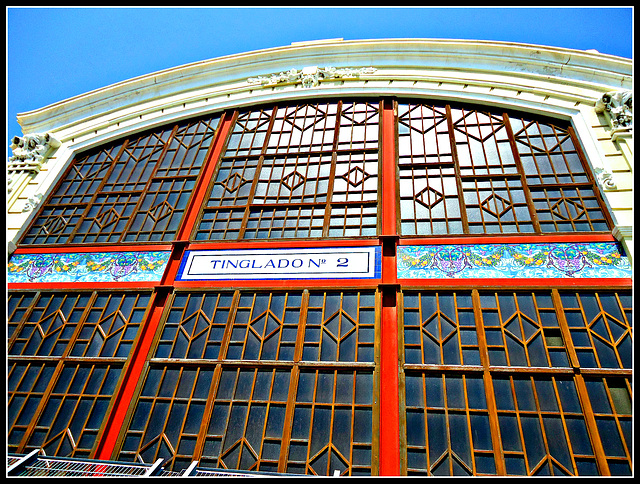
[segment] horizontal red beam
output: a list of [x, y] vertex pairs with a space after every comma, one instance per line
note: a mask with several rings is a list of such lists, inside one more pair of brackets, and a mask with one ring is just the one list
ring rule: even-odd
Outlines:
[[463, 244], [520, 244], [543, 243], [577, 243], [600, 242], [613, 242], [617, 240], [610, 234], [589, 234], [575, 233], [573, 234], [565, 234], [559, 235], [555, 234], [543, 235], [506, 235], [486, 236], [488, 235], [477, 236], [427, 237], [404, 238], [399, 240], [399, 245], [420, 245]]
[[291, 289], [320, 288], [326, 288], [326, 287], [343, 289], [348, 288], [376, 288], [379, 284], [381, 279], [310, 279], [306, 280], [300, 279], [295, 280], [236, 280], [214, 281], [174, 281], [173, 286], [177, 288], [224, 288], [233, 290], [247, 288], [262, 288]]
[[151, 289], [159, 284], [159, 282], [147, 281], [139, 281], [135, 282], [78, 282], [24, 283], [8, 283], [6, 287], [10, 290], [35, 290], [58, 289], [83, 290], [84, 289], [92, 290], [97, 289], [110, 289], [114, 290], [123, 289], [149, 288]]
[[530, 286], [541, 287], [585, 287], [594, 286], [612, 288], [631, 288], [633, 279], [629, 278], [543, 278], [536, 279], [526, 278], [488, 278], [484, 279], [474, 278], [468, 278], [464, 279], [398, 279], [398, 284], [404, 287], [432, 287], [436, 288], [444, 286], [472, 286], [477, 289], [482, 286], [491, 287], [526, 287]]
[[188, 245], [187, 250], [207, 250], [248, 249], [260, 249], [267, 248], [278, 249], [283, 248], [348, 247], [379, 246], [380, 242], [377, 237], [372, 239], [335, 239], [313, 240], [299, 240], [295, 239], [270, 241], [248, 241], [192, 242]]
[[75, 253], [87, 253], [130, 252], [159, 251], [169, 251], [173, 248], [171, 244], [159, 245], [152, 245], [146, 244], [144, 245], [119, 245], [97, 246], [68, 246], [62, 247], [51, 245], [44, 247], [33, 247], [27, 246], [15, 249], [14, 254], [27, 254], [36, 253], [40, 254]]

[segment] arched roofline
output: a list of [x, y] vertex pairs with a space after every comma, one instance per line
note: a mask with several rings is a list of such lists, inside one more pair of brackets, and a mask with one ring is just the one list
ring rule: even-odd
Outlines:
[[[54, 132], [62, 143], [90, 136], [101, 138], [108, 132], [117, 135], [204, 113], [258, 103], [320, 97], [389, 95], [454, 100], [471, 100], [475, 103], [503, 106], [560, 117], [570, 116], [571, 105], [594, 104], [602, 94], [613, 89], [629, 89], [632, 81], [632, 60], [593, 52], [519, 43], [467, 40], [411, 39], [333, 40], [295, 43], [291, 45], [220, 57], [163, 70], [110, 85], [42, 108], [17, 115], [24, 132]], [[304, 87], [296, 82], [271, 85], [255, 84], [251, 79], [314, 66], [342, 69], [375, 68], [373, 73], [352, 77], [325, 79], [318, 86]], [[537, 102], [536, 96], [550, 102]], [[519, 97], [525, 91], [530, 98]]]

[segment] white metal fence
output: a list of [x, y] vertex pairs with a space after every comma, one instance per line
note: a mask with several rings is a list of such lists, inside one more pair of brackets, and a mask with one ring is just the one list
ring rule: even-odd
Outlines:
[[167, 471], [162, 467], [163, 459], [158, 460], [152, 464], [122, 462], [45, 456], [41, 449], [37, 449], [25, 455], [9, 454], [7, 460], [7, 476], [67, 477], [142, 477], [156, 476], [171, 477], [176, 476], [187, 477], [261, 477], [270, 476], [293, 477], [307, 477], [299, 474], [283, 474], [222, 469], [200, 468], [197, 461], [192, 462], [189, 467], [179, 472]]

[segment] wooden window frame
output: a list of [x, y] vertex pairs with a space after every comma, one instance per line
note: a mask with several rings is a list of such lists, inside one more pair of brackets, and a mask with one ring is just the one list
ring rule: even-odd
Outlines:
[[[520, 451], [515, 453], [509, 449], [504, 450], [499, 417], [508, 414], [497, 399], [493, 379], [529, 379], [533, 381], [559, 378], [573, 382], [580, 407], [580, 414], [572, 410], [563, 413], [562, 407], [555, 413], [544, 409], [536, 396], [537, 417], [542, 423], [544, 415], [562, 419], [564, 432], [568, 438], [570, 431], [565, 421], [581, 419], [584, 430], [589, 436], [592, 453], [588, 455], [569, 452], [572, 466], [562, 471], [558, 463], [553, 463], [554, 471], [563, 475], [587, 470], [601, 475], [612, 475], [608, 462], [618, 466], [618, 472], [625, 464], [630, 473], [632, 464], [627, 441], [621, 436], [627, 431], [632, 416], [624, 399], [632, 399], [632, 393], [629, 384], [633, 372], [630, 367], [609, 368], [580, 366], [576, 351], [564, 313], [560, 294], [567, 290], [566, 286], [556, 284], [545, 288], [523, 284], [481, 287], [469, 282], [464, 285], [443, 285], [436, 288], [422, 286], [402, 287], [402, 293], [437, 294], [471, 294], [477, 330], [477, 340], [481, 363], [477, 365], [434, 363], [405, 363], [405, 351], [412, 346], [404, 342], [405, 328], [403, 322], [405, 311], [403, 302], [399, 302], [400, 372], [401, 377], [400, 390], [402, 454], [402, 476], [410, 472], [426, 475], [426, 470], [407, 468], [407, 456], [418, 448], [407, 444], [407, 426], [406, 417], [408, 409], [415, 413], [417, 407], [406, 404], [406, 379], [411, 375], [448, 375], [460, 377], [464, 375], [475, 375], [483, 378], [487, 412], [495, 462], [495, 474], [500, 475], [518, 474], [510, 463], [515, 458], [526, 460], [524, 442]], [[486, 338], [481, 293], [494, 294], [542, 294], [552, 300], [558, 324], [557, 328], [567, 356], [567, 363], [559, 368], [550, 362], [546, 367], [526, 365], [492, 364], [489, 352], [491, 346]], [[620, 390], [618, 400], [624, 402], [614, 406], [611, 394], [607, 389], [607, 397], [611, 403], [607, 411], [594, 411], [585, 381], [616, 379], [627, 382], [626, 386], [627, 394]], [[618, 432], [619, 446], [622, 451], [614, 455], [608, 453], [596, 421], [606, 422]], [[571, 290], [587, 294], [606, 293], [630, 293], [630, 287], [624, 283], [607, 287], [590, 285]], [[551, 472], [550, 468], [540, 469], [543, 465], [552, 466], [551, 453], [540, 462], [526, 463], [525, 475], [540, 472]], [[475, 475], [475, 460], [473, 466], [467, 466], [468, 471]], [[472, 401], [465, 394], [465, 400], [469, 406]], [[469, 439], [471, 443], [471, 427], [468, 426]], [[549, 444], [544, 436], [544, 444], [547, 449]], [[540, 326], [538, 331], [544, 331], [545, 326]], [[544, 345], [548, 350], [547, 343], [543, 338]], [[467, 413], [473, 409], [467, 406]]]

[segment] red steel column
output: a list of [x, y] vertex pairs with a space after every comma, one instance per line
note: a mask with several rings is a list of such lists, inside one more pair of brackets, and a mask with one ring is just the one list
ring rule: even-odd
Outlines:
[[112, 460], [112, 453], [116, 445], [118, 437], [143, 369], [168, 295], [168, 291], [153, 292], [151, 307], [147, 319], [141, 328], [141, 335], [132, 353], [129, 362], [125, 367], [121, 385], [107, 419], [104, 431], [96, 448], [95, 459], [104, 460]]
[[399, 390], [398, 351], [398, 330], [396, 301], [397, 287], [396, 253], [397, 237], [396, 207], [397, 201], [396, 176], [396, 146], [394, 102], [385, 99], [382, 104], [382, 134], [381, 138], [382, 152], [382, 192], [381, 196], [382, 210], [381, 236], [382, 246], [382, 281], [380, 286], [382, 294], [381, 327], [380, 396], [379, 474], [385, 476], [400, 476]]

